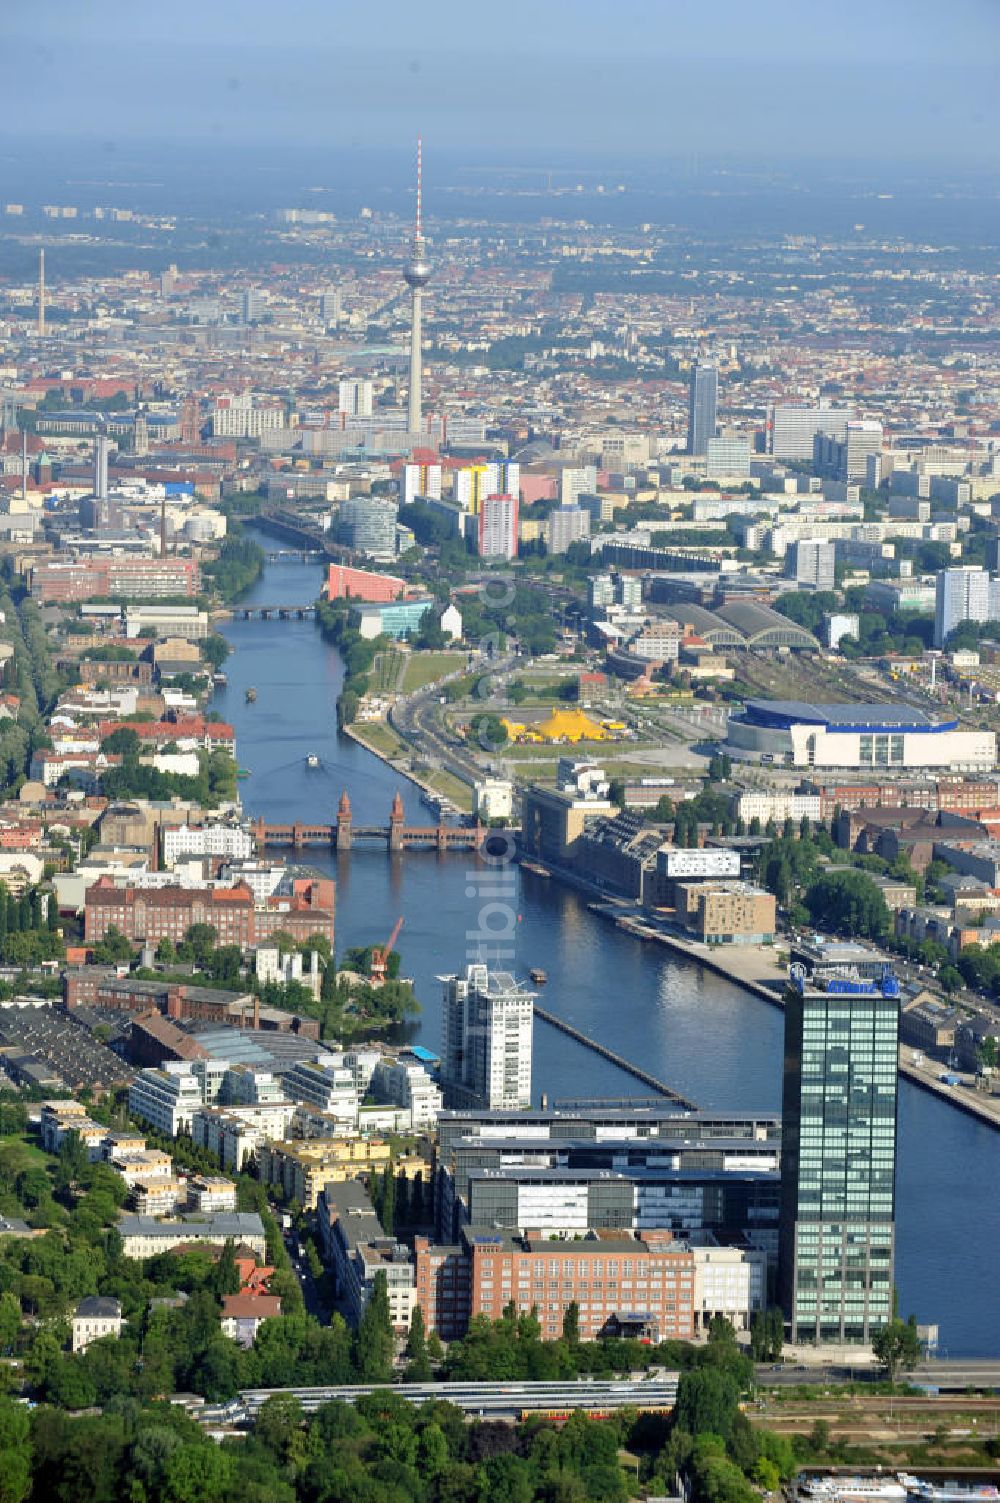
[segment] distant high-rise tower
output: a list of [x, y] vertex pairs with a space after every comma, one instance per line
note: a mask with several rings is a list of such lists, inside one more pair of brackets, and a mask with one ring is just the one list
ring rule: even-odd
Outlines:
[[100, 434], [95, 438], [94, 451], [94, 496], [100, 500], [106, 500], [108, 493], [108, 461], [109, 441], [105, 434]]
[[197, 399], [189, 395], [182, 404], [180, 424], [180, 439], [182, 443], [193, 446], [198, 444], [200, 439], [199, 426], [199, 412]]
[[718, 374], [715, 365], [697, 362], [691, 372], [689, 396], [688, 451], [690, 455], [706, 455], [709, 438], [715, 438], [717, 429], [717, 408]]
[[411, 290], [411, 335], [408, 407], [408, 432], [413, 436], [422, 430], [422, 405], [421, 398], [422, 376], [422, 293], [429, 280], [430, 268], [426, 260], [422, 227], [422, 139], [417, 137], [417, 181], [415, 225], [410, 262], [404, 272], [404, 277]]
[[265, 315], [267, 306], [265, 297], [261, 290], [253, 287], [248, 287], [242, 291], [241, 306], [242, 323], [246, 326], [251, 326], [261, 320]]
[[342, 294], [338, 288], [329, 288], [320, 294], [320, 314], [322, 322], [327, 326], [338, 327], [342, 316]]
[[39, 336], [44, 336], [46, 332], [45, 280], [45, 256], [43, 247], [39, 252], [39, 279], [38, 302], [38, 318], [37, 331]]

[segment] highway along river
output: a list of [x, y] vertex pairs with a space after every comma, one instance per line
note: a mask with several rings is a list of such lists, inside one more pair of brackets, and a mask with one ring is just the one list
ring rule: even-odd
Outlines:
[[[510, 880], [511, 969], [523, 977], [535, 965], [549, 973], [543, 1004], [708, 1109], [776, 1111], [780, 1105], [782, 1013], [701, 967], [621, 933], [588, 911], [582, 898], [554, 881], [516, 870]], [[239, 787], [247, 812], [276, 821], [333, 821], [340, 790], [347, 787], [357, 823], [384, 823], [397, 786], [412, 823], [431, 822], [415, 787], [347, 738], [338, 738], [334, 706], [343, 675], [339, 656], [308, 620], [234, 622], [225, 630], [234, 650], [227, 663], [228, 687], [217, 692], [213, 708], [236, 727], [238, 760], [251, 774]], [[897, 1204], [897, 1273], [901, 1313], [940, 1323], [942, 1356], [988, 1356], [1000, 1351], [1000, 1302], [994, 1292], [995, 1249], [1000, 1245], [1000, 1202], [994, 1189], [1000, 1134], [903, 1081], [901, 1087]], [[414, 1035], [435, 1050], [440, 1044], [439, 976], [476, 958], [488, 874], [467, 856], [412, 853], [389, 859], [383, 849], [357, 848], [340, 860], [324, 851], [308, 851], [302, 858], [337, 876], [337, 948], [386, 940], [398, 916], [405, 918], [399, 944], [405, 974], [413, 977], [424, 1010]], [[539, 1021], [535, 1030], [534, 1077], [536, 1098], [641, 1095], [644, 1088], [611, 1064]], [[270, 563], [245, 602], [288, 604], [315, 599], [323, 573], [317, 564]], [[306, 768], [309, 753], [321, 758], [318, 770]], [[244, 702], [250, 685], [258, 691], [255, 704]]]

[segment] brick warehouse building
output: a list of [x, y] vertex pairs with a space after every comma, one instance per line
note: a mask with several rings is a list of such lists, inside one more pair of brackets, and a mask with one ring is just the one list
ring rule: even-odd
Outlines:
[[659, 1339], [691, 1340], [695, 1332], [695, 1256], [686, 1244], [674, 1241], [668, 1231], [647, 1231], [641, 1239], [618, 1236], [560, 1240], [466, 1227], [459, 1245], [437, 1246], [420, 1237], [414, 1240], [416, 1299], [423, 1310], [427, 1326], [449, 1340], [464, 1333], [471, 1318], [479, 1314], [498, 1321], [511, 1300], [521, 1313], [536, 1308], [543, 1340], [561, 1337], [564, 1314], [571, 1301], [578, 1305], [581, 1340], [617, 1333]]
[[117, 557], [77, 561], [47, 560], [36, 563], [31, 571], [30, 594], [40, 602], [77, 602], [99, 597], [138, 599], [181, 596], [190, 599], [199, 594], [201, 587], [200, 567], [196, 561], [172, 556], [167, 558]]
[[289, 892], [256, 901], [250, 887], [241, 882], [232, 887], [186, 888], [179, 885], [152, 889], [118, 885], [106, 874], [85, 892], [85, 940], [89, 945], [103, 939], [112, 926], [132, 942], [157, 943], [165, 937], [178, 944], [193, 924], [205, 923], [214, 927], [217, 945], [239, 945], [243, 950], [266, 941], [278, 929], [288, 932], [297, 943], [318, 932], [334, 944], [335, 910], [335, 883], [329, 879], [294, 879]]

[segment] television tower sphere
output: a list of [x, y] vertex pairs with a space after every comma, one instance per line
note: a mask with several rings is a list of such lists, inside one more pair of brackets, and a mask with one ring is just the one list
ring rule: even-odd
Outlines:
[[404, 271], [404, 279], [411, 288], [420, 289], [426, 286], [429, 281], [431, 273], [430, 266], [423, 256], [422, 247], [418, 250], [415, 246], [414, 258]]

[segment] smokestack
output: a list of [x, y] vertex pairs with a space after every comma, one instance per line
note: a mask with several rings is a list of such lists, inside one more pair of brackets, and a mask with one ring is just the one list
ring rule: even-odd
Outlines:
[[45, 258], [44, 247], [39, 250], [39, 279], [38, 302], [38, 325], [37, 332], [40, 337], [46, 335], [45, 300]]
[[166, 526], [165, 493], [161, 500], [160, 535], [160, 557], [164, 559], [167, 555], [167, 533]]
[[22, 430], [22, 437], [21, 478], [22, 481], [21, 488], [22, 499], [26, 499], [28, 491], [28, 468], [27, 445], [27, 430]]

